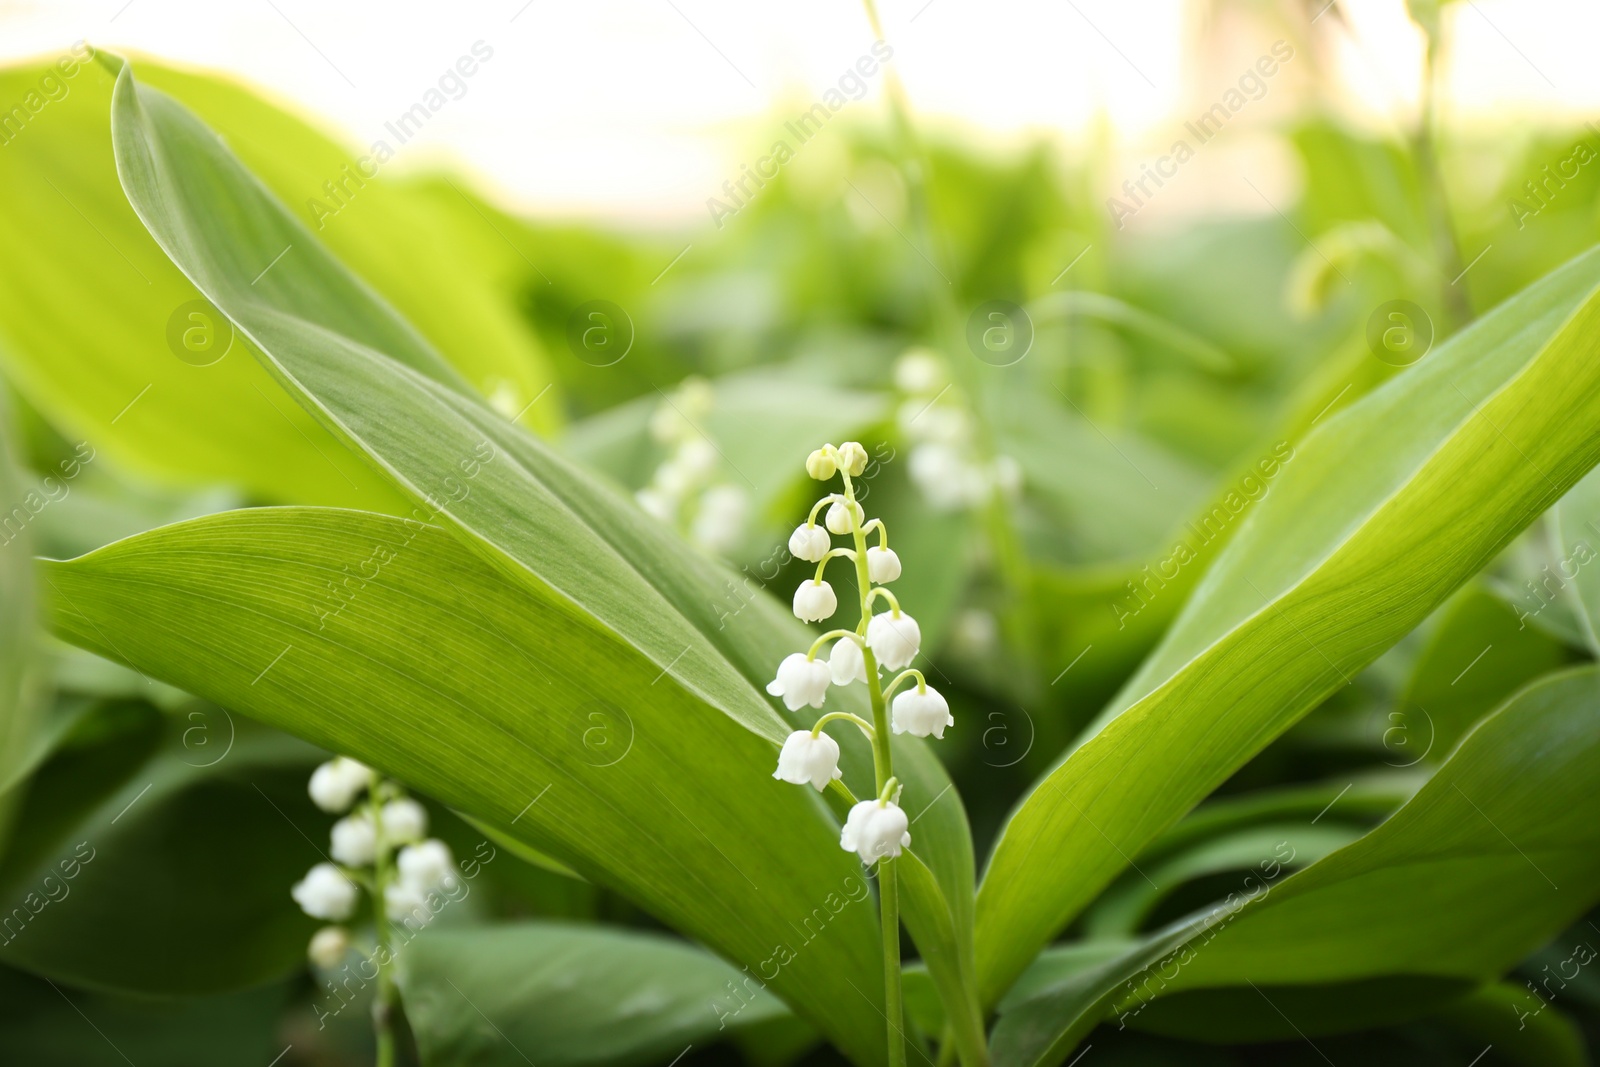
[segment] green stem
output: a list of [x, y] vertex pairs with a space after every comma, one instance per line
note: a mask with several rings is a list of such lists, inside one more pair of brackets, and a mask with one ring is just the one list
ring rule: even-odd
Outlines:
[[[877, 864], [884, 960], [888, 1066], [905, 1067], [905, 1045], [901, 975], [898, 893], [894, 861], [882, 857]], [[862, 644], [874, 724], [873, 749], [877, 791], [880, 795], [893, 775], [887, 708], [874, 652]], [[866, 535], [854, 517], [855, 497], [850, 475], [841, 470], [848, 505], [852, 510], [852, 533], [856, 548], [855, 559], [861, 615], [860, 630], [863, 634], [871, 613], [872, 588], [866, 560]]]
[[374, 896], [373, 905], [376, 936], [377, 992], [372, 1009], [376, 1046], [376, 1067], [394, 1067], [396, 1062], [395, 1009], [398, 998], [394, 980], [390, 925], [386, 910], [385, 891], [391, 879], [391, 859], [384, 836], [381, 815], [380, 776], [374, 771], [369, 788], [369, 806], [375, 834]]

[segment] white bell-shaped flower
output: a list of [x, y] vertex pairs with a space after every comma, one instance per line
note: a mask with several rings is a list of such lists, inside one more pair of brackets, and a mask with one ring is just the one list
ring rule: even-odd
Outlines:
[[840, 638], [834, 645], [828, 662], [833, 684], [843, 686], [858, 681], [867, 682], [867, 675], [864, 657], [860, 647], [855, 639], [848, 637]]
[[[851, 513], [846, 503], [841, 500], [836, 500], [829, 507], [825, 516], [825, 524], [828, 530], [835, 534], [843, 535], [850, 533], [853, 528], [851, 521]], [[854, 504], [857, 525], [861, 523], [864, 517], [864, 513], [859, 504]]]
[[841, 834], [840, 844], [843, 849], [856, 852], [864, 864], [870, 866], [881, 859], [898, 857], [902, 849], [910, 845], [909, 822], [905, 813], [895, 802], [872, 799], [858, 803], [851, 808]]
[[342, 813], [348, 811], [358, 796], [370, 784], [372, 772], [368, 767], [354, 760], [341, 756], [317, 766], [310, 779], [308, 791], [315, 804], [323, 810], [333, 813]]
[[778, 667], [775, 680], [767, 685], [766, 690], [770, 695], [782, 697], [786, 707], [792, 711], [808, 705], [815, 708], [822, 707], [831, 678], [828, 664], [818, 660], [809, 660], [805, 654], [796, 652], [786, 657]]
[[305, 877], [291, 888], [291, 896], [306, 914], [314, 918], [336, 922], [348, 919], [355, 909], [359, 890], [334, 864], [325, 862], [313, 866]]
[[921, 637], [919, 624], [908, 613], [891, 611], [874, 615], [868, 624], [866, 639], [879, 664], [886, 670], [897, 671], [909, 666], [919, 652]]
[[931, 686], [922, 691], [912, 688], [897, 694], [892, 703], [892, 729], [894, 733], [909, 733], [918, 737], [933, 736], [942, 740], [944, 727], [955, 724], [946, 699]]
[[793, 600], [793, 611], [796, 617], [803, 621], [812, 622], [824, 620], [832, 616], [837, 611], [837, 597], [827, 581], [808, 580], [801, 583], [796, 589]]
[[831, 541], [826, 530], [821, 526], [809, 523], [799, 525], [791, 535], [788, 543], [789, 551], [794, 557], [807, 562], [815, 563], [821, 561], [831, 547]]
[[389, 800], [382, 806], [381, 821], [386, 841], [391, 844], [412, 844], [422, 840], [427, 830], [427, 814], [425, 808], [416, 800], [406, 797]]
[[891, 548], [875, 546], [867, 549], [866, 556], [869, 580], [877, 584], [885, 584], [896, 580], [902, 573], [901, 563], [897, 555]]
[[427, 893], [401, 881], [386, 886], [384, 890], [384, 903], [386, 915], [390, 921], [399, 923], [409, 921], [416, 926], [425, 926], [433, 919], [433, 912], [427, 901]]
[[833, 780], [843, 776], [838, 766], [840, 751], [838, 743], [826, 733], [819, 733], [814, 738], [810, 730], [797, 730], [787, 737], [779, 753], [777, 768], [772, 775], [775, 779], [796, 784], [810, 784], [820, 792]]
[[344, 959], [351, 946], [351, 939], [347, 930], [340, 926], [326, 926], [319, 929], [313, 936], [308, 946], [307, 955], [313, 965], [324, 970], [335, 970]]
[[376, 857], [376, 832], [370, 817], [365, 811], [339, 820], [332, 826], [330, 852], [333, 859], [344, 865], [354, 867], [366, 866], [372, 863]]
[[456, 877], [453, 858], [447, 845], [438, 839], [428, 839], [416, 845], [409, 846], [401, 850], [397, 858], [397, 867], [400, 882], [422, 893], [448, 885]]

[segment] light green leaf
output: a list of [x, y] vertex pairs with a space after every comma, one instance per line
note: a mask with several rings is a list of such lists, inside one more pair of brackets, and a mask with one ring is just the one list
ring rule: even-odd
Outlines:
[[1579, 625], [1591, 651], [1600, 656], [1600, 567], [1594, 566], [1600, 553], [1600, 492], [1600, 469], [1589, 473], [1574, 486], [1554, 509], [1553, 517], [1562, 558], [1555, 564], [1563, 571], [1557, 578], [1558, 588], [1570, 580], [1578, 607]]
[[1600, 720], [1592, 713], [1600, 693], [1600, 669], [1589, 667], [1550, 676], [1525, 689], [1474, 729], [1451, 758], [1396, 815], [1357, 841], [1279, 882], [1269, 868], [1210, 912], [1162, 931], [1086, 979], [1081, 973], [1003, 1015], [992, 1039], [998, 1065], [1047, 1064], [1058, 1061], [1114, 1003], [1119, 1024], [1136, 1024], [1142, 1012], [1183, 991], [1255, 984], [1263, 988], [1360, 983], [1389, 976], [1483, 982], [1497, 977], [1591, 906], [1600, 891], [1600, 796], [1589, 786], [1600, 771]]
[[1519, 622], [1518, 612], [1478, 584], [1462, 590], [1439, 611], [1438, 625], [1428, 637], [1390, 719], [1383, 722], [1386, 757], [1392, 763], [1410, 763], [1428, 758], [1436, 763], [1444, 760], [1471, 725], [1523, 685], [1568, 662], [1567, 648], [1540, 629]]
[[426, 1067], [468, 1063], [494, 1067], [518, 1067], [530, 1062], [549, 1067], [664, 1064], [691, 1047], [702, 1047], [730, 1036], [732, 1030], [787, 1016], [787, 1008], [767, 991], [755, 968], [739, 970], [696, 947], [660, 935], [585, 925], [530, 922], [422, 932], [402, 950], [400, 979], [407, 1016]]
[[[143, 534], [70, 562], [41, 564], [55, 590], [56, 627], [64, 637], [256, 718], [382, 768], [444, 803], [557, 859], [591, 881], [618, 889], [663, 920], [754, 970], [784, 947], [791, 957], [769, 984], [859, 1063], [878, 1063], [884, 1055], [877, 921], [859, 863], [838, 846], [838, 824], [815, 793], [771, 781], [772, 748], [553, 592], [524, 588], [443, 530], [394, 518], [333, 509], [254, 509], [211, 516]], [[330, 582], [350, 574], [340, 611], [329, 612]], [[845, 978], [859, 986], [862, 996], [836, 995]]]
[[1327, 418], [1301, 443], [1203, 580], [1166, 637], [1083, 742], [1019, 807], [996, 847], [979, 895], [978, 968], [986, 1002], [995, 1001], [1031, 958], [1145, 845], [1272, 739], [1404, 635], [1600, 459], [1600, 359], [1596, 359], [1600, 253], [1590, 252], [1541, 281], [1354, 405]]
[[[1267, 823], [1221, 835], [1158, 862], [1141, 862], [1136, 870], [1128, 871], [1085, 916], [1085, 935], [1093, 940], [1125, 937], [1135, 933], [1153, 910], [1190, 880], [1231, 871], [1251, 872], [1258, 864], [1276, 858], [1282, 865], [1304, 866], [1361, 837], [1361, 830], [1331, 821], [1320, 826], [1308, 823]], [[1290, 852], [1277, 851], [1291, 839], [1294, 843]]]
[[30, 526], [36, 509], [44, 507], [44, 499], [26, 483], [14, 459], [9, 410], [0, 394], [0, 506], [6, 510], [0, 516], [0, 652], [0, 854], [3, 850], [14, 799], [3, 795], [41, 757], [49, 729], [43, 710], [42, 680], [38, 668], [38, 634]]
[[[194, 366], [173, 354], [167, 333], [205, 325], [181, 310], [201, 295], [163, 255], [130, 209], [115, 172], [108, 119], [113, 78], [98, 63], [76, 62], [59, 98], [0, 153], [0, 192], [12, 207], [0, 221], [0, 246], [15, 269], [0, 270], [0, 366], [39, 408], [114, 459], [136, 470], [189, 484], [224, 481], [276, 502], [349, 504], [375, 510], [402, 510], [397, 497], [296, 405], [258, 364], [241, 337], [214, 365]], [[490, 277], [490, 259], [427, 187], [381, 174], [369, 181], [321, 234], [338, 255], [359, 267], [379, 291], [412, 314], [430, 339], [481, 389], [499, 389], [520, 408], [550, 381], [531, 333], [521, 322], [504, 279]], [[149, 74], [195, 107], [255, 165], [270, 186], [299, 208], [356, 157], [299, 119], [219, 77], [177, 72], [151, 63]], [[39, 81], [43, 67], [31, 63], [0, 73], [0, 92], [18, 100]], [[526, 416], [536, 426], [559, 406], [548, 396]]]

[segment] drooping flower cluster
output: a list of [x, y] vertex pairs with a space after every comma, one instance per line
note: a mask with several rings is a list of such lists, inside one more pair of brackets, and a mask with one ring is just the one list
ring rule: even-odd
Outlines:
[[722, 553], [736, 546], [743, 532], [749, 502], [745, 491], [723, 478], [721, 454], [702, 428], [714, 402], [713, 390], [705, 380], [691, 376], [655, 410], [648, 426], [653, 440], [670, 450], [667, 458], [656, 470], [649, 485], [635, 493], [637, 502], [648, 514], [676, 527], [695, 544], [709, 552]]
[[[815, 574], [795, 589], [793, 613], [804, 622], [820, 622], [831, 618], [838, 609], [837, 595], [824, 577], [827, 564], [836, 557], [850, 560], [856, 571], [860, 617], [855, 629], [833, 629], [820, 636], [807, 651], [785, 656], [767, 690], [792, 711], [808, 706], [821, 709], [831, 687], [866, 684], [876, 720], [871, 723], [847, 711], [824, 714], [811, 729], [792, 732], [782, 745], [774, 778], [823, 790], [841, 776], [839, 744], [821, 730], [830, 719], [846, 719], [858, 726], [874, 745], [880, 777], [878, 798], [858, 803], [851, 809], [841, 836], [841, 848], [857, 852], [866, 865], [896, 857], [910, 844], [909, 821], [898, 804], [899, 784], [890, 771], [886, 726], [894, 733], [939, 737], [953, 721], [947, 701], [911, 666], [922, 644], [920, 627], [886, 586], [902, 575], [901, 561], [889, 546], [888, 531], [881, 518], [867, 519], [851, 479], [861, 475], [869, 461], [866, 451], [857, 441], [815, 450], [807, 460], [808, 475], [822, 482], [840, 476], [844, 492], [825, 495], [790, 537], [789, 550], [796, 558], [817, 564]], [[879, 671], [900, 672], [884, 687]], [[835, 547], [833, 535], [849, 538], [850, 545]], [[831, 642], [827, 662], [818, 657]], [[873, 613], [880, 599], [887, 610]], [[895, 693], [913, 679], [916, 685]]]
[[894, 375], [896, 387], [905, 396], [897, 411], [897, 428], [912, 444], [909, 461], [910, 478], [933, 508], [943, 511], [975, 509], [985, 505], [996, 492], [1013, 499], [1021, 492], [1021, 468], [1011, 456], [1000, 455], [986, 463], [975, 457], [973, 419], [954, 386], [948, 382], [942, 361], [927, 349], [910, 349], [897, 360]]
[[[448, 886], [456, 876], [450, 850], [441, 840], [426, 839], [427, 813], [421, 804], [406, 795], [398, 783], [384, 779], [361, 763], [343, 756], [317, 766], [309, 782], [310, 798], [324, 811], [345, 815], [331, 827], [330, 862], [317, 863], [290, 891], [295, 901], [309, 916], [335, 924], [343, 924], [356, 914], [363, 890], [383, 901], [385, 916], [391, 921], [428, 922], [435, 910], [426, 905], [428, 896]], [[315, 965], [331, 970], [341, 962], [353, 943], [349, 930], [343, 925], [329, 925], [316, 932], [307, 951]]]

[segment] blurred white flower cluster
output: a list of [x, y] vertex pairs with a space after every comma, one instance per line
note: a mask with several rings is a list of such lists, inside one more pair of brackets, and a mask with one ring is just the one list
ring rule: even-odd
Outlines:
[[[341, 924], [356, 914], [363, 890], [383, 901], [385, 919], [392, 922], [410, 921], [420, 926], [426, 924], [438, 909], [430, 905], [429, 895], [449, 888], [457, 879], [450, 850], [441, 840], [426, 839], [427, 815], [422, 805], [406, 795], [400, 784], [383, 778], [361, 763], [343, 756], [317, 766], [309, 782], [309, 795], [321, 810], [345, 815], [332, 828], [329, 852], [332, 862], [317, 863], [290, 891], [295, 901], [310, 917]], [[342, 961], [353, 942], [345, 925], [331, 925], [315, 933], [307, 953], [315, 965], [332, 970]]]
[[655, 470], [649, 485], [636, 493], [636, 500], [647, 513], [679, 529], [693, 543], [711, 553], [724, 553], [737, 545], [743, 534], [749, 502], [745, 491], [723, 479], [722, 457], [702, 427], [714, 404], [714, 391], [704, 379], [690, 376], [655, 410], [648, 426], [652, 439], [669, 450], [668, 458]]
[[979, 459], [975, 444], [973, 419], [955, 386], [948, 381], [942, 360], [929, 349], [913, 348], [900, 355], [894, 369], [894, 384], [903, 397], [897, 409], [896, 421], [899, 431], [910, 443], [909, 476], [931, 506], [940, 511], [974, 510], [986, 504], [996, 492], [1012, 500], [1021, 495], [1022, 471], [1015, 459], [1001, 454], [988, 462]]

